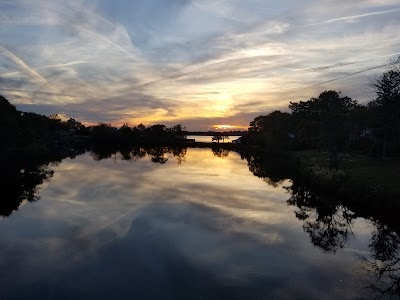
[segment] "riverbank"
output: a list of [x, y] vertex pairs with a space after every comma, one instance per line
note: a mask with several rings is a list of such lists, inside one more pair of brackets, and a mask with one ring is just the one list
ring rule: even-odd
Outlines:
[[[398, 179], [400, 175], [400, 158], [393, 158], [389, 160], [383, 160], [363, 155], [348, 154], [341, 162], [340, 170], [342, 170], [349, 182], [355, 185], [363, 185], [373, 187], [400, 196], [400, 186], [398, 183]], [[291, 154], [302, 163], [303, 167], [312, 166], [319, 166], [326, 169], [329, 169], [329, 158], [327, 153], [315, 151], [295, 151]]]
[[400, 208], [400, 187], [398, 183], [398, 179], [400, 174], [400, 158], [395, 158], [385, 161], [361, 155], [347, 155], [343, 160], [339, 171], [330, 171], [328, 167], [329, 163], [329, 158], [327, 153], [315, 151], [298, 151], [290, 153], [297, 164], [298, 176], [297, 180], [308, 186], [333, 205], [344, 205], [361, 216], [374, 220], [385, 219], [390, 226], [400, 230], [400, 225], [398, 221], [398, 212]]

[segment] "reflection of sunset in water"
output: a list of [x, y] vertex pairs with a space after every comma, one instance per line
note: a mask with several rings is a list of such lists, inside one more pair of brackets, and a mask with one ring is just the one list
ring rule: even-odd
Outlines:
[[[189, 149], [185, 152], [165, 152], [161, 149], [137, 149], [134, 156], [113, 154], [107, 159], [101, 159], [101, 155], [86, 154], [73, 159], [65, 159], [55, 170], [53, 178], [41, 188], [40, 201], [23, 206], [8, 219], [3, 219], [0, 228], [0, 246], [0, 256], [7, 260], [0, 260], [1, 270], [7, 270], [7, 278], [0, 278], [5, 295], [19, 295], [32, 294], [38, 297], [44, 294], [39, 290], [31, 290], [31, 286], [40, 285], [50, 289], [55, 282], [60, 282], [62, 288], [69, 290], [76, 288], [87, 291], [93, 296], [99, 296], [98, 286], [106, 286], [113, 278], [119, 281], [116, 285], [122, 295], [147, 295], [161, 291], [160, 286], [176, 284], [184, 277], [189, 281], [184, 285], [197, 295], [210, 291], [210, 285], [226, 294], [232, 289], [241, 294], [251, 289], [258, 295], [285, 295], [290, 298], [297, 297], [299, 292], [307, 298], [317, 292], [350, 299], [358, 293], [352, 268], [357, 262], [350, 252], [338, 252], [333, 256], [323, 253], [312, 245], [303, 229], [303, 222], [295, 217], [294, 207], [287, 204], [290, 195], [285, 187], [291, 187], [291, 181], [283, 180], [273, 185], [249, 172], [248, 161], [235, 152], [220, 153], [218, 149]], [[355, 220], [353, 228], [358, 240], [349, 240], [349, 247], [361, 253], [368, 250], [367, 242], [370, 232], [365, 225], [365, 220]], [[132, 290], [132, 284], [125, 284], [123, 278], [139, 281], [143, 280], [143, 286], [156, 285], [158, 289]], [[315, 284], [315, 275], [325, 276], [326, 285]], [[199, 272], [205, 272], [211, 281], [197, 279]], [[87, 282], [86, 272], [96, 282], [95, 288]], [[344, 277], [340, 291], [336, 287], [336, 282]], [[164, 271], [179, 269], [166, 277]], [[296, 286], [301, 281], [301, 290]]]

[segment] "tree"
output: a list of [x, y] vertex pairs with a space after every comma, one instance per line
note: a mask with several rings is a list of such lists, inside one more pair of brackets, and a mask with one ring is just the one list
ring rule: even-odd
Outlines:
[[118, 130], [118, 137], [120, 141], [120, 143], [125, 144], [130, 143], [133, 137], [133, 132], [132, 130], [127, 124], [123, 124]]
[[11, 104], [8, 100], [1, 96], [0, 97], [0, 140], [3, 142], [1, 143], [10, 146], [15, 144], [20, 134], [19, 122], [19, 118], [20, 114], [17, 110], [14, 105]]
[[218, 144], [223, 138], [221, 133], [217, 133], [212, 137], [212, 141], [217, 141]]
[[389, 69], [376, 79], [376, 81], [372, 83], [372, 85], [377, 96], [377, 98], [368, 104], [372, 118], [372, 128], [375, 139], [376, 146], [381, 148], [381, 158], [384, 159], [397, 147], [399, 147], [400, 135], [400, 57], [389, 65]]
[[329, 165], [330, 169], [338, 169], [339, 163], [342, 157], [338, 157], [340, 153], [345, 154], [350, 147], [354, 139], [355, 130], [354, 121], [352, 117], [354, 112], [359, 108], [358, 102], [348, 97], [340, 97], [340, 93], [332, 90], [322, 92], [318, 98], [311, 98], [309, 101], [297, 103], [291, 103], [289, 107], [295, 120], [296, 128], [296, 135], [303, 139], [311, 139], [308, 143], [322, 148], [328, 152], [329, 156]]
[[117, 129], [111, 126], [110, 124], [101, 123], [92, 128], [91, 135], [95, 143], [100, 144], [108, 145], [109, 146], [113, 144], [117, 141]]
[[299, 147], [305, 149], [311, 148], [312, 149], [319, 147], [319, 143], [318, 134], [319, 136], [318, 127], [319, 117], [316, 109], [315, 109], [317, 98], [312, 98], [307, 101], [294, 102], [290, 102], [289, 108], [292, 112], [292, 122], [295, 140], [295, 144]]
[[64, 126], [69, 130], [74, 132], [75, 133], [79, 133], [84, 131], [85, 129], [85, 125], [84, 125], [80, 122], [75, 120], [74, 118], [70, 118], [70, 119], [65, 122], [64, 121]]
[[265, 131], [266, 127], [265, 126], [265, 121], [267, 117], [265, 115], [261, 115], [257, 117], [252, 121], [250, 122], [250, 126], [248, 130], [249, 134], [254, 134], [252, 135], [258, 134], [264, 131]]
[[173, 137], [180, 139], [186, 139], [186, 131], [185, 127], [180, 124], [177, 124], [169, 129], [169, 131]]
[[160, 124], [156, 124], [149, 127], [147, 129], [151, 135], [161, 136], [165, 136], [167, 129], [168, 128], [164, 125]]
[[279, 111], [273, 111], [267, 115], [260, 116], [256, 118], [250, 123], [249, 132], [249, 139], [253, 142], [251, 143], [260, 144], [266, 146], [270, 151], [286, 149], [288, 147], [289, 143], [291, 127], [291, 115], [287, 113]]

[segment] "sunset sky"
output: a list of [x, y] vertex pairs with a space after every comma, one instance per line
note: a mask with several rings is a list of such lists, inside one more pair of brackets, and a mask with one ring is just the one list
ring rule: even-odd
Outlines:
[[306, 100], [327, 89], [341, 90], [343, 94], [365, 103], [375, 97], [368, 83], [385, 70], [385, 64], [400, 54], [400, 0], [283, 0], [279, 1], [255, 0], [95, 0], [0, 0], [0, 93], [23, 111], [31, 111], [47, 115], [57, 113], [66, 118], [72, 117], [89, 124], [104, 122], [120, 125], [127, 123], [133, 126], [142, 123], [146, 125], [161, 123], [169, 126], [180, 123], [190, 130], [209, 130], [218, 125], [247, 126], [254, 117], [277, 109], [286, 110], [290, 101]]

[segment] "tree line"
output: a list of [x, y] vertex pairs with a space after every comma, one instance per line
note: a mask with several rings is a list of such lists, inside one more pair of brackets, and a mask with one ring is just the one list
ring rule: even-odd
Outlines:
[[[372, 85], [377, 97], [364, 106], [335, 90], [324, 91], [317, 97], [305, 101], [291, 102], [288, 108], [290, 112], [275, 111], [266, 115], [262, 115], [251, 121], [248, 131], [242, 138], [242, 143], [264, 146], [271, 151], [282, 151], [287, 149], [302, 150], [316, 149], [326, 151], [329, 155], [330, 169], [337, 169], [341, 160], [348, 152], [367, 154], [385, 159], [400, 154], [400, 58], [391, 63], [389, 69], [378, 77]], [[151, 145], [165, 145], [178, 144], [186, 139], [187, 132], [181, 124], [170, 127], [160, 124], [146, 127], [142, 124], [132, 127], [125, 124], [120, 127], [115, 127], [109, 124], [101, 123], [95, 126], [87, 126], [72, 118], [64, 122], [58, 115], [45, 116], [29, 112], [21, 112], [4, 97], [0, 96], [0, 138], [8, 149], [22, 149], [40, 152], [49, 148], [68, 146], [75, 143], [87, 143], [106, 146]], [[224, 138], [224, 134], [218, 134], [213, 137], [218, 142]]]
[[21, 112], [4, 97], [0, 95], [0, 139], [5, 147], [2, 147], [2, 151], [12, 151], [24, 149], [25, 151], [38, 152], [63, 147], [68, 147], [76, 143], [82, 143], [98, 145], [118, 146], [138, 144], [165, 144], [165, 145], [178, 143], [186, 138], [186, 132], [184, 127], [179, 124], [169, 128], [165, 125], [157, 124], [148, 127], [142, 124], [132, 127], [125, 124], [120, 127], [115, 127], [110, 124], [102, 123], [95, 126], [86, 126], [80, 122], [72, 118], [64, 121], [56, 114], [48, 116], [38, 114], [30, 112]]
[[261, 145], [272, 151], [276, 150], [280, 151], [286, 149], [304, 150], [315, 149], [326, 151], [329, 155], [330, 169], [337, 169], [342, 158], [349, 152], [369, 155], [386, 159], [400, 154], [400, 58], [392, 62], [388, 70], [382, 74], [371, 84], [377, 97], [365, 105], [361, 105], [356, 101], [334, 90], [323, 91], [317, 98], [312, 98], [306, 101], [290, 102], [289, 108], [290, 112], [275, 111], [255, 118], [251, 123], [247, 134], [243, 139], [244, 143]]

